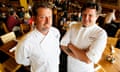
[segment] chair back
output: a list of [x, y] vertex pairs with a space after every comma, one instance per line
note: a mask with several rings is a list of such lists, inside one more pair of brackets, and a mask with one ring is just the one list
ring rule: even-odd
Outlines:
[[6, 33], [10, 32], [9, 31], [5, 23], [2, 23], [2, 26], [5, 32]]
[[115, 35], [115, 37], [120, 39], [120, 29], [118, 29]]
[[115, 47], [117, 42], [118, 38], [112, 37], [108, 37], [107, 40], [107, 46], [111, 46], [111, 45]]
[[20, 24], [20, 29], [22, 33], [23, 34], [24, 34], [30, 31], [31, 29], [31, 28], [30, 24]]
[[14, 32], [10, 32], [5, 34], [1, 36], [0, 37], [0, 38], [3, 44], [7, 43], [8, 42], [16, 39], [15, 33]]
[[3, 67], [1, 63], [0, 64], [0, 72], [5, 72]]

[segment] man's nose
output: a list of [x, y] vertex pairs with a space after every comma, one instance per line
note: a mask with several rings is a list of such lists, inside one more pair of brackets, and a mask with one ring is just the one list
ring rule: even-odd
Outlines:
[[48, 17], [50, 16], [46, 17], [46, 23], [47, 25], [50, 21], [50, 17]]
[[88, 20], [89, 18], [89, 16], [87, 14], [85, 17], [85, 20]]

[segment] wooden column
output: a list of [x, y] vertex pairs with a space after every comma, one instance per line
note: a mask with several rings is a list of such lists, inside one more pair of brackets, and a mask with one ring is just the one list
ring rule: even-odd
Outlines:
[[28, 11], [28, 7], [27, 0], [18, 0], [20, 1], [20, 5], [24, 7], [26, 11], [27, 9]]
[[117, 2], [120, 9], [120, 0], [117, 1], [119, 2]]
[[33, 5], [33, 0], [29, 0], [29, 4], [32, 5]]

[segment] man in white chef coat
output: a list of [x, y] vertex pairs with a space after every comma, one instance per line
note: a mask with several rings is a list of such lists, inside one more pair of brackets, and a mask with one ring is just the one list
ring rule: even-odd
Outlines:
[[59, 57], [60, 53], [59, 42], [60, 34], [58, 30], [56, 28], [52, 27], [52, 9], [50, 4], [46, 2], [42, 2], [38, 3], [40, 2], [34, 4], [32, 10], [33, 8], [33, 16], [36, 27], [33, 31], [28, 34], [21, 44], [18, 45], [15, 52], [15, 57], [16, 61], [18, 64], [22, 64], [26, 66], [29, 66], [29, 64], [31, 68], [31, 72], [58, 72], [59, 70]]
[[88, 2], [82, 6], [81, 11], [82, 19], [81, 23], [76, 24], [72, 25], [63, 37], [61, 41], [61, 48], [68, 56], [67, 65], [68, 63], [67, 67], [67, 71], [70, 72], [94, 72], [94, 64], [98, 62], [100, 59], [103, 52], [105, 48], [107, 39], [107, 35], [105, 31], [96, 24], [96, 21], [101, 11], [101, 9], [100, 5], [94, 2]]

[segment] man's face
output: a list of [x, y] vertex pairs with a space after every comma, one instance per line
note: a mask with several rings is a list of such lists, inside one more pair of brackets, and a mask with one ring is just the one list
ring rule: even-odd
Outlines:
[[39, 8], [37, 11], [37, 16], [35, 18], [35, 22], [38, 30], [43, 31], [48, 31], [52, 24], [52, 10], [48, 8]]
[[98, 17], [95, 9], [92, 9], [88, 8], [82, 12], [82, 22], [83, 26], [87, 26], [85, 27], [90, 26], [94, 24], [95, 24]]

